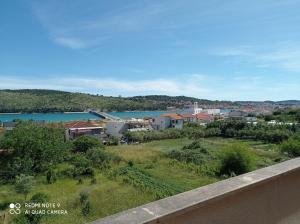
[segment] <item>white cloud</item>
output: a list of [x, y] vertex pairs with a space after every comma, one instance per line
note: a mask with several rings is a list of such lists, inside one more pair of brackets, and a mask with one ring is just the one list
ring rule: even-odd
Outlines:
[[194, 75], [191, 76], [187, 75], [184, 80], [157, 79], [151, 80], [131, 80], [129, 81], [103, 78], [76, 78], [48, 79], [46, 80], [39, 78], [32, 80], [25, 80], [21, 78], [2, 78], [0, 75], [0, 89], [8, 88], [15, 89], [28, 88], [51, 89], [55, 89], [71, 91], [78, 91], [94, 93], [109, 94], [117, 96], [117, 95], [122, 94], [130, 96], [135, 95], [156, 94], [177, 95], [198, 96], [207, 95], [210, 91], [202, 86], [204, 86], [204, 82], [200, 83], [203, 78], [197, 80]]
[[[169, 16], [177, 9], [184, 3], [178, 1], [170, 3], [169, 1], [162, 2], [142, 1], [133, 1], [125, 5], [120, 4], [119, 6], [111, 7], [107, 10], [103, 10], [105, 4], [98, 1], [90, 1], [88, 5], [86, 1], [67, 2], [61, 1], [48, 1], [46, 0], [42, 2], [38, 1], [32, 1], [32, 6], [33, 14], [47, 31], [51, 39], [56, 43], [69, 48], [76, 49], [92, 47], [100, 44], [105, 40], [121, 33], [129, 33], [134, 32], [137, 36], [139, 31], [154, 30], [174, 29], [180, 25], [174, 22]], [[161, 21], [165, 16], [170, 19]]]
[[300, 72], [300, 42], [282, 42], [280, 43], [274, 43], [271, 47], [265, 46], [241, 46], [226, 48], [215, 49], [211, 51], [211, 54], [217, 56], [222, 56], [232, 58], [236, 61], [244, 63], [248, 63], [253, 64], [257, 67], [262, 68], [280, 68], [289, 71], [296, 72]]
[[[165, 0], [163, 1], [135, 0], [130, 1], [125, 4], [109, 4], [105, 1], [97, 0], [83, 1], [85, 0], [69, 1], [57, 1], [43, 0], [45, 1], [31, 0], [33, 12], [37, 19], [45, 28], [49, 32], [50, 38], [54, 40], [66, 37], [73, 39], [79, 40], [83, 43], [85, 47], [89, 47], [101, 44], [103, 39], [112, 38], [114, 37], [119, 38], [120, 34], [129, 33], [133, 33], [136, 37], [141, 33], [149, 32], [150, 35], [161, 36], [183, 28], [194, 27], [193, 30], [205, 30], [205, 28], [218, 27], [222, 24], [226, 24], [248, 22], [253, 20], [253, 16], [260, 15], [263, 19], [259, 22], [270, 21], [276, 24], [273, 17], [270, 18], [265, 16], [265, 11], [270, 8], [283, 7], [270, 0], [260, 1], [253, 3], [250, 7], [242, 1], [229, 0], [225, 3], [212, 1], [189, 0], [188, 3], [183, 0]], [[182, 46], [189, 45], [189, 41], [182, 39], [178, 40], [174, 37], [173, 42], [175, 46]], [[72, 48], [73, 45], [64, 44], [64, 46]], [[232, 51], [226, 53], [233, 54], [240, 53]]]
[[276, 100], [299, 99], [299, 94], [300, 84], [287, 79], [282, 76], [281, 81], [274, 82], [261, 76], [255, 75], [251, 76], [241, 75], [229, 78], [222, 79], [219, 77], [202, 74], [185, 74], [178, 76], [182, 78], [167, 79], [169, 78], [138, 80], [125, 80], [106, 78], [77, 78], [68, 76], [64, 78], [38, 78], [31, 79], [19, 77], [9, 78], [0, 74], [0, 89], [22, 89], [26, 88], [35, 89], [52, 89], [69, 91], [74, 92], [81, 92], [117, 96], [151, 95], [155, 94], [170, 95], [174, 96], [178, 95], [182, 95], [214, 100]]
[[54, 42], [55, 42], [63, 46], [68, 47], [72, 49], [80, 49], [85, 48], [88, 46], [85, 43], [80, 40], [74, 38], [60, 37], [56, 37], [58, 38], [54, 38]]

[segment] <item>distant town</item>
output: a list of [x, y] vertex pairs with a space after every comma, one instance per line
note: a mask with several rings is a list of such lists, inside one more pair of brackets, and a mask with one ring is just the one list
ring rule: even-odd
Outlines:
[[[300, 101], [292, 101], [270, 102], [272, 101], [260, 102], [243, 101], [228, 103], [230, 102], [219, 102], [200, 104], [197, 102], [187, 101], [179, 108], [172, 106], [168, 106], [165, 111], [153, 111], [155, 115], [148, 111], [144, 114], [141, 110], [130, 114], [130, 111], [122, 112], [118, 112], [120, 117], [112, 115], [113, 114], [102, 108], [96, 109], [86, 109], [82, 112], [72, 112], [75, 113], [83, 113], [95, 115], [91, 120], [85, 117], [79, 118], [70, 118], [71, 121], [65, 120], [63, 116], [68, 116], [68, 114], [56, 114], [57, 118], [56, 122], [63, 122], [66, 131], [65, 134], [66, 139], [74, 139], [83, 135], [90, 135], [99, 138], [105, 143], [107, 142], [109, 137], [114, 137], [120, 140], [121, 143], [128, 143], [128, 139], [125, 138], [123, 134], [127, 132], [131, 132], [161, 130], [172, 128], [179, 129], [183, 129], [184, 125], [191, 123], [201, 126], [205, 126], [210, 123], [215, 121], [234, 120], [240, 120], [255, 125], [260, 121], [264, 121], [270, 125], [292, 125], [298, 123], [295, 121], [282, 121], [271, 118], [274, 111], [295, 110], [300, 109]], [[1, 119], [0, 113], [0, 126], [3, 131], [8, 130], [12, 130], [15, 126], [19, 119], [14, 119], [10, 121], [5, 121], [5, 117]], [[25, 120], [31, 120], [37, 124], [44, 124], [50, 122], [47, 120], [37, 120], [29, 114], [29, 118], [25, 118]], [[6, 117], [12, 116], [15, 114], [5, 113]], [[161, 96], [154, 96], [158, 98]]]
[[[210, 184], [230, 178], [228, 181], [235, 181], [234, 177], [263, 168], [287, 161], [300, 156], [300, 101], [264, 102], [246, 102], [212, 101], [182, 96], [161, 96], [113, 97], [48, 90], [0, 90], [0, 183], [0, 222], [21, 224], [26, 223], [65, 223], [81, 224], [96, 220], [144, 204], [165, 198], [185, 192]], [[26, 209], [25, 205], [29, 203], [45, 203], [49, 201], [59, 203], [60, 210], [30, 208]], [[9, 213], [15, 205], [11, 202], [18, 202], [22, 207], [18, 216]], [[44, 215], [52, 213], [56, 216]]]

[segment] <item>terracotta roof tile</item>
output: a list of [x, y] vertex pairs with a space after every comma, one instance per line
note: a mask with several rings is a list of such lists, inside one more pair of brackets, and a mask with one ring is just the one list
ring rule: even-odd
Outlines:
[[160, 116], [164, 117], [168, 117], [179, 120], [184, 118], [179, 114], [164, 114]]
[[210, 115], [205, 113], [199, 113], [194, 116], [198, 119], [210, 119], [214, 118]]
[[193, 118], [196, 117], [192, 114], [182, 114], [181, 116], [184, 118]]

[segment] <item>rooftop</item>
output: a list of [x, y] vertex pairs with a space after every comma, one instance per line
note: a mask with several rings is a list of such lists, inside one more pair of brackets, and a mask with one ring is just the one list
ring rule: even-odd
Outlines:
[[68, 122], [63, 126], [68, 129], [73, 128], [89, 128], [93, 127], [95, 128], [100, 127], [100, 126], [91, 122], [87, 121], [76, 121], [72, 122]]
[[175, 114], [163, 114], [160, 116], [165, 117], [169, 117], [173, 119], [179, 120], [183, 119], [182, 115], [174, 113]]

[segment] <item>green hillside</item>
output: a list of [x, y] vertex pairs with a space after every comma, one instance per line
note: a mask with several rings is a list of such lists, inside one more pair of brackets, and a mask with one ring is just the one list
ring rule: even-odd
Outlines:
[[74, 93], [61, 91], [49, 90], [23, 89], [25, 90], [0, 90], [0, 112], [48, 112], [71, 111], [82, 111], [88, 108], [97, 108], [109, 111], [141, 110], [163, 110], [170, 106], [174, 106], [178, 108], [182, 108], [186, 105], [196, 101], [200, 103], [210, 104], [221, 103], [217, 101], [202, 100], [194, 98], [181, 96], [172, 97], [168, 96], [160, 96], [156, 95], [150, 96], [142, 96], [125, 98], [123, 97], [114, 97], [98, 95], [94, 95], [81, 93]]

